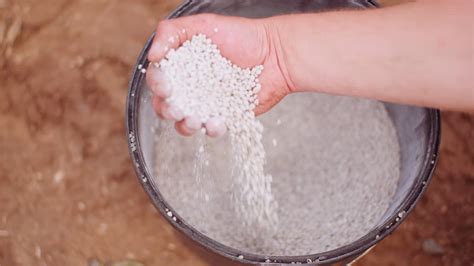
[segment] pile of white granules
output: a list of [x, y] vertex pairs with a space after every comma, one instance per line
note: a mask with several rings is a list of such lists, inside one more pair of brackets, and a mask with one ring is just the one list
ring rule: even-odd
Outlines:
[[[181, 137], [175, 134], [173, 124], [160, 122], [154, 128], [154, 138], [146, 141], [155, 148], [153, 154], [146, 162], [155, 173], [150, 181], [159, 189], [162, 196], [173, 209], [172, 214], [210, 238], [239, 250], [266, 255], [304, 255], [331, 250], [353, 242], [364, 235], [381, 220], [394, 196], [400, 174], [400, 156], [396, 131], [382, 103], [373, 101], [311, 93], [301, 93], [288, 96], [268, 112], [258, 117], [265, 129], [263, 142], [266, 152], [265, 172], [273, 176], [272, 185], [273, 200], [278, 203], [277, 214], [278, 220], [277, 231], [265, 230], [260, 226], [245, 226], [245, 218], [235, 211], [235, 204], [230, 196], [234, 191], [233, 185], [236, 179], [232, 177], [233, 155], [229, 148], [232, 139], [228, 135], [218, 139], [212, 139], [200, 134], [190, 137]], [[199, 153], [199, 148], [204, 144], [204, 152]]]
[[[159, 66], [164, 78], [164, 84], [172, 91], [171, 96], [166, 99], [167, 103], [180, 109], [185, 117], [196, 116], [200, 118], [203, 124], [213, 117], [223, 118], [231, 138], [234, 166], [233, 173], [234, 181], [233, 185], [235, 189], [232, 194], [237, 212], [244, 217], [243, 221], [248, 225], [257, 224], [275, 227], [277, 223], [276, 212], [277, 207], [272, 195], [271, 188], [272, 177], [264, 172], [265, 152], [262, 142], [263, 127], [255, 117], [253, 110], [258, 103], [257, 95], [261, 87], [257, 78], [263, 70], [263, 66], [256, 66], [251, 69], [243, 69], [233, 64], [227, 59], [222, 56], [218, 48], [204, 35], [200, 34], [193, 37], [176, 50], [171, 50], [167, 53], [166, 58], [160, 61]], [[200, 152], [204, 152], [204, 147], [199, 147]]]

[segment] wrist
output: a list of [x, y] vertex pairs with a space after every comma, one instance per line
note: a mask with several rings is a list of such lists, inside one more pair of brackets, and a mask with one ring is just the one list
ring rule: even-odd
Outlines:
[[263, 24], [266, 36], [268, 48], [268, 57], [275, 61], [276, 64], [284, 82], [283, 86], [288, 93], [296, 92], [298, 91], [291, 74], [290, 67], [288, 61], [288, 57], [286, 56], [285, 49], [287, 41], [285, 36], [288, 35], [283, 32], [285, 29], [281, 26], [280, 17], [272, 17], [263, 19]]

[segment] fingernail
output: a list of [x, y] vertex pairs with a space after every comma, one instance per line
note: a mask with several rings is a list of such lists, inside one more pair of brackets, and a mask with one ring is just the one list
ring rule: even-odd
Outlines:
[[156, 41], [156, 42], [153, 43], [148, 53], [148, 55], [152, 57], [156, 57], [159, 56], [161, 47], [160, 43]]

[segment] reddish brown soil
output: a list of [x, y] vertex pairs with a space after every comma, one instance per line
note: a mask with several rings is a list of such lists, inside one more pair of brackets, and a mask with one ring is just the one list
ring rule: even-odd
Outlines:
[[[154, 209], [136, 179], [129, 159], [124, 131], [124, 110], [129, 74], [139, 51], [158, 20], [176, 6], [177, 1], [137, 0], [0, 0], [0, 128], [0, 266], [33, 265], [88, 265], [93, 258], [107, 263], [130, 259], [149, 265], [231, 265], [225, 261], [196, 249], [176, 234]], [[441, 155], [438, 169], [427, 193], [414, 211], [400, 228], [360, 261], [356, 265], [471, 265], [474, 261], [474, 115], [444, 113]], [[422, 249], [422, 242], [433, 238], [443, 250], [442, 254], [432, 255]]]

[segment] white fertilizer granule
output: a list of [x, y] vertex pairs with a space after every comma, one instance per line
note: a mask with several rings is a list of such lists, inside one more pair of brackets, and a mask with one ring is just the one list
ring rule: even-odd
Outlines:
[[[243, 222], [248, 226], [256, 224], [275, 227], [277, 223], [276, 210], [277, 206], [273, 198], [271, 190], [272, 177], [264, 172], [265, 152], [262, 142], [263, 127], [255, 117], [253, 110], [258, 103], [257, 94], [261, 88], [257, 78], [263, 70], [263, 66], [257, 66], [251, 69], [243, 69], [233, 64], [221, 55], [219, 49], [204, 35], [200, 34], [193, 37], [176, 50], [171, 49], [158, 65], [163, 77], [163, 83], [171, 92], [171, 96], [166, 99], [167, 103], [180, 109], [185, 117], [194, 116], [199, 118], [203, 124], [215, 119], [223, 119], [230, 135], [234, 166], [233, 171], [234, 180], [233, 184], [233, 195], [236, 210], [243, 218]], [[199, 159], [204, 151], [204, 146], [199, 146], [197, 156], [199, 164], [195, 166], [197, 179], [201, 181], [202, 163], [207, 160]]]
[[[246, 226], [244, 222], [246, 218], [234, 210], [234, 203], [230, 197], [235, 189], [235, 180], [232, 176], [233, 164], [233, 155], [228, 148], [233, 140], [227, 135], [219, 139], [210, 139], [201, 134], [188, 138], [177, 136], [171, 123], [157, 122], [153, 143], [155, 153], [148, 163], [155, 175], [150, 181], [158, 189], [165, 200], [173, 209], [173, 214], [203, 234], [223, 244], [242, 251], [266, 255], [304, 255], [331, 250], [355, 241], [377, 225], [388, 208], [397, 187], [400, 165], [398, 140], [395, 129], [382, 103], [374, 101], [318, 94], [292, 94], [259, 119], [265, 128], [265, 136], [262, 140], [266, 151], [265, 172], [273, 176], [271, 187], [274, 199], [278, 204], [276, 211], [278, 221], [277, 230], [263, 230], [261, 226]], [[208, 164], [202, 163], [195, 155], [204, 144], [203, 155]], [[194, 165], [199, 164], [202, 178], [198, 183], [194, 174]], [[278, 145], [272, 144], [275, 139]]]

